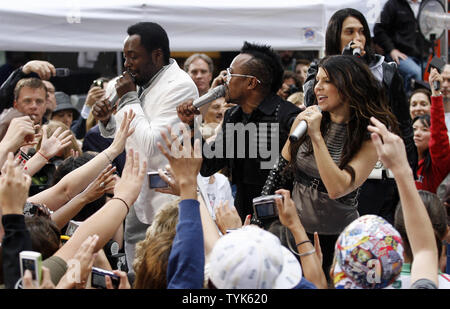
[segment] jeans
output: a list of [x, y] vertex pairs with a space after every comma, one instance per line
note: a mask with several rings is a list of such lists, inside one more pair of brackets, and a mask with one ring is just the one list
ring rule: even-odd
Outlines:
[[410, 94], [413, 90], [411, 86], [411, 81], [412, 79], [417, 80], [422, 80], [422, 72], [420, 60], [414, 57], [409, 57], [405, 60], [399, 59], [399, 63], [398, 67], [399, 71], [402, 76], [404, 80], [404, 84], [405, 90], [407, 94]]

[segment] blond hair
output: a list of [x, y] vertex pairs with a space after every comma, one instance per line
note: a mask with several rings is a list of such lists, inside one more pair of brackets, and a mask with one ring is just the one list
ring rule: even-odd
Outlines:
[[155, 237], [163, 233], [171, 233], [175, 234], [176, 228], [178, 221], [178, 217], [179, 209], [178, 205], [181, 199], [178, 198], [166, 204], [158, 210], [151, 225], [147, 228], [146, 235], [145, 239], [141, 241], [136, 244], [135, 253], [135, 258], [133, 263], [133, 267], [135, 271], [136, 275], [138, 275], [138, 270], [146, 266], [142, 264], [149, 258], [148, 247], [153, 246]]

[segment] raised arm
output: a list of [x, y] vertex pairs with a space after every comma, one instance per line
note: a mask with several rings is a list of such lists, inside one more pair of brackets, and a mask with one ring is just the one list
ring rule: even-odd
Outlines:
[[168, 160], [172, 171], [180, 190], [180, 196], [182, 200], [179, 204], [179, 220], [177, 224], [176, 232], [169, 258], [167, 274], [168, 288], [201, 288], [203, 284], [205, 259], [202, 221], [200, 211], [200, 206], [197, 200], [197, 176], [199, 172], [202, 160], [201, 153], [200, 141], [196, 140], [194, 144], [194, 150], [189, 152], [187, 157], [181, 156], [177, 156], [172, 152], [182, 149], [173, 149], [172, 144], [176, 137], [169, 139], [166, 134], [162, 134], [163, 139], [168, 151], [158, 142], [158, 147], [163, 154]]
[[134, 203], [138, 196], [145, 176], [147, 165], [145, 160], [141, 166], [139, 159], [139, 154], [130, 149], [127, 154], [127, 160], [121, 178], [116, 184], [114, 191], [114, 197], [109, 201], [104, 206], [85, 221], [80, 226], [66, 244], [63, 245], [54, 255], [59, 257], [66, 261], [72, 258], [82, 243], [91, 235], [98, 234], [98, 241], [95, 246], [94, 253], [102, 248], [113, 236], [127, 215], [130, 206]]
[[79, 213], [84, 206], [98, 199], [108, 191], [114, 188], [114, 175], [112, 174], [116, 169], [110, 165], [85, 189], [85, 190], [76, 196], [72, 199], [66, 204], [51, 214], [51, 218], [60, 229], [61, 229], [74, 217]]
[[27, 144], [34, 143], [35, 135], [35, 130], [38, 126], [33, 124], [33, 122], [29, 116], [24, 116], [12, 119], [8, 127], [6, 134], [0, 142], [0, 166], [3, 166], [9, 152], [15, 153], [23, 144]]
[[123, 151], [127, 139], [134, 131], [134, 129], [130, 129], [130, 124], [134, 117], [132, 110], [124, 115], [124, 120], [121, 125], [120, 129], [117, 133], [112, 144], [106, 149], [84, 165], [76, 169], [64, 177], [54, 186], [29, 198], [30, 202], [45, 204], [52, 210], [56, 210], [82, 191], [93, 181], [108, 164]]
[[47, 137], [47, 130], [45, 125], [42, 130], [41, 146], [39, 150], [25, 165], [24, 168], [29, 175], [32, 176], [36, 173], [52, 158], [59, 153], [63, 149], [71, 144], [71, 136], [70, 130], [65, 130], [63, 133], [61, 127], [58, 127], [50, 137]]
[[322, 268], [322, 262], [319, 250], [320, 250], [320, 244], [317, 250], [315, 244], [313, 245], [309, 239], [299, 217], [293, 200], [291, 199], [289, 191], [281, 189], [275, 192], [284, 196], [284, 200], [276, 199], [280, 222], [291, 231], [296, 243], [302, 266], [304, 277], [309, 281], [316, 285], [317, 288], [325, 289], [328, 287], [326, 278]]
[[14, 89], [18, 81], [23, 78], [32, 77], [38, 77], [43, 80], [47, 80], [56, 74], [55, 67], [50, 63], [46, 61], [37, 60], [33, 60], [28, 62], [22, 67], [16, 69], [0, 87], [0, 112], [4, 109], [8, 108], [13, 106], [14, 96]]
[[32, 250], [31, 236], [25, 224], [23, 210], [31, 182], [31, 177], [23, 172], [22, 167], [15, 162], [12, 153], [9, 153], [6, 162], [3, 166], [0, 178], [0, 214], [2, 214], [2, 221], [5, 230], [5, 234], [2, 240], [2, 263], [5, 288], [12, 289], [17, 281], [20, 277], [19, 253], [24, 250]]
[[442, 174], [447, 175], [450, 171], [450, 145], [445, 122], [445, 115], [443, 101], [443, 96], [440, 89], [435, 89], [433, 83], [435, 80], [443, 84], [443, 78], [434, 67], [429, 77], [429, 83], [432, 90], [430, 116], [431, 123], [430, 127], [431, 135], [429, 145], [429, 151], [433, 165], [442, 170]]
[[375, 145], [379, 159], [381, 160], [384, 166], [393, 172], [398, 189], [403, 211], [406, 231], [410, 243], [413, 256], [413, 261], [411, 271], [411, 281], [413, 283], [419, 279], [429, 279], [437, 285], [438, 281], [438, 253], [433, 230], [429, 216], [417, 190], [414, 181], [412, 171], [408, 163], [404, 144], [401, 138], [394, 134], [388, 131], [384, 125], [372, 116], [371, 121], [373, 125], [368, 126], [368, 130], [372, 132], [371, 137]]

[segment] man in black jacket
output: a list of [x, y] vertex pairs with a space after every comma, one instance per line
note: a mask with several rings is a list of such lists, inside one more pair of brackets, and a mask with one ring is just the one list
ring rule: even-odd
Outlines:
[[[227, 166], [231, 169], [232, 181], [237, 187], [235, 206], [242, 219], [247, 215], [253, 213], [252, 199], [261, 195], [261, 191], [270, 170], [274, 165], [282, 148], [286, 141], [292, 124], [300, 109], [291, 103], [281, 99], [276, 93], [281, 86], [283, 73], [281, 62], [278, 55], [268, 46], [252, 44], [245, 42], [240, 54], [234, 58], [222, 80], [227, 86], [225, 98], [226, 102], [238, 104], [225, 112], [222, 128], [213, 142], [203, 145], [203, 161], [200, 173], [204, 176], [210, 176]], [[192, 125], [194, 120], [194, 114], [199, 114], [190, 102], [186, 102], [177, 107], [178, 115], [182, 121]]]
[[[46, 81], [56, 74], [55, 67], [50, 63], [46, 61], [34, 60], [28, 62], [23, 66], [17, 69], [11, 73], [7, 80], [1, 85], [0, 90], [0, 113], [5, 109], [13, 107], [14, 97], [14, 90], [18, 81], [25, 78], [34, 77], [39, 78], [44, 81]], [[46, 85], [52, 85], [49, 83], [45, 85], [47, 89], [49, 87]], [[54, 87], [53, 90], [54, 93]]]
[[412, 91], [411, 80], [422, 80], [422, 69], [424, 56], [428, 55], [428, 49], [432, 46], [424, 38], [419, 29], [417, 17], [421, 6], [425, 1], [413, 0], [390, 0], [386, 2], [380, 15], [380, 22], [376, 23], [374, 27], [374, 42], [384, 49], [385, 54], [389, 61], [394, 61], [398, 64], [400, 72], [404, 79], [404, 86], [408, 94]]
[[[372, 51], [370, 30], [366, 20], [362, 13], [354, 9], [348, 8], [337, 11], [330, 19], [326, 32], [326, 55], [332, 55], [341, 54], [345, 46], [352, 42], [351, 48], [360, 48], [360, 56], [368, 65], [373, 74], [382, 84], [387, 96], [390, 109], [397, 119], [401, 135], [406, 147], [408, 160], [414, 174], [417, 168], [418, 156], [413, 137], [412, 121], [409, 112], [409, 103], [403, 85], [403, 80], [396, 67], [395, 63], [388, 63], [384, 61], [384, 57], [376, 54]], [[369, 214], [375, 214], [383, 217], [390, 222], [393, 222], [393, 218], [398, 199], [398, 195], [394, 179], [388, 170], [380, 166], [372, 172], [370, 177], [361, 187], [358, 200], [358, 210], [360, 215]], [[308, 76], [304, 86], [305, 106], [314, 105], [315, 97], [313, 89], [318, 65], [312, 62], [308, 71]]]

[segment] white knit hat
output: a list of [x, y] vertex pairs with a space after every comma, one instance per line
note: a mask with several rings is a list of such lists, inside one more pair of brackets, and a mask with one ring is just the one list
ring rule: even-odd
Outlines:
[[216, 287], [220, 289], [290, 289], [298, 285], [302, 277], [302, 272], [300, 264], [293, 254], [286, 248], [282, 246], [278, 238], [273, 234], [253, 225], [249, 225], [225, 235], [216, 242], [211, 254], [209, 264], [209, 278]]

